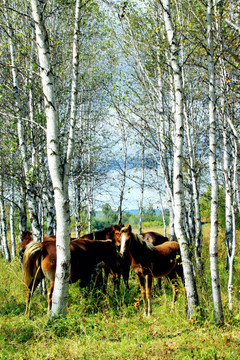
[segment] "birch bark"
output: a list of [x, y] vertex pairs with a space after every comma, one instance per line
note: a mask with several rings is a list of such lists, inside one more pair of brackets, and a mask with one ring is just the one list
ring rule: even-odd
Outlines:
[[14, 205], [15, 198], [14, 193], [14, 183], [12, 182], [10, 186], [10, 195], [11, 199], [10, 204], [10, 211], [9, 215], [10, 221], [10, 227], [11, 245], [11, 251], [12, 259], [14, 259], [16, 255], [16, 241], [14, 229], [15, 225], [14, 216], [14, 210], [15, 206]]
[[142, 232], [142, 222], [143, 208], [144, 190], [144, 172], [145, 148], [145, 142], [143, 137], [142, 143], [142, 147], [141, 152], [142, 156], [141, 157], [141, 178], [140, 193], [139, 210], [139, 234], [143, 233]]
[[76, 118], [77, 81], [78, 75], [78, 50], [79, 38], [80, 16], [80, 10], [81, 0], [76, 0], [76, 7], [73, 46], [73, 68], [72, 79], [70, 127], [67, 152], [65, 158], [64, 164], [61, 164], [61, 157], [59, 140], [58, 117], [55, 98], [54, 79], [50, 59], [50, 54], [48, 36], [44, 23], [42, 3], [38, 0], [31, 0], [32, 14], [35, 25], [35, 30], [42, 85], [44, 96], [45, 110], [47, 121], [47, 149], [49, 168], [54, 190], [57, 225], [56, 237], [57, 255], [57, 259], [55, 283], [52, 301], [51, 318], [60, 315], [66, 315], [67, 309], [67, 301], [69, 280], [70, 268], [70, 217], [69, 208], [68, 181], [73, 151], [74, 139], [74, 130]]
[[122, 175], [120, 193], [119, 199], [118, 214], [118, 224], [121, 224], [122, 220], [122, 208], [124, 193], [126, 181], [126, 174], [127, 156], [127, 140], [126, 133], [124, 125], [124, 124], [120, 119], [121, 131], [122, 135], [123, 151], [123, 160]]
[[1, 174], [0, 177], [0, 205], [1, 231], [1, 238], [2, 236], [1, 246], [6, 262], [10, 262], [11, 258], [10, 257], [10, 252], [8, 247], [7, 238], [7, 234], [6, 217], [5, 206], [4, 197], [3, 182]]
[[174, 98], [173, 104], [174, 108], [175, 132], [174, 153], [174, 178], [173, 182], [174, 198], [174, 226], [176, 235], [180, 245], [184, 274], [188, 308], [188, 315], [190, 319], [196, 314], [196, 311], [199, 304], [195, 281], [194, 282], [193, 270], [188, 243], [184, 229], [184, 212], [183, 189], [182, 164], [183, 138], [183, 91], [181, 67], [179, 61], [179, 49], [175, 33], [174, 33], [171, 15], [170, 0], [159, 0], [163, 10], [163, 17], [168, 40], [170, 47], [171, 69], [172, 69], [174, 84], [173, 83], [174, 94], [173, 92]]
[[209, 163], [211, 179], [211, 219], [210, 242], [209, 248], [210, 258], [210, 264], [212, 288], [213, 303], [215, 319], [217, 323], [223, 323], [223, 316], [219, 277], [218, 256], [218, 244], [217, 246], [218, 238], [218, 185], [217, 172], [216, 149], [216, 108], [215, 85], [215, 72], [213, 52], [212, 18], [213, 4], [213, 0], [207, 0], [207, 48], [208, 66], [209, 88], [209, 121], [210, 125], [209, 142], [210, 151], [209, 156]]

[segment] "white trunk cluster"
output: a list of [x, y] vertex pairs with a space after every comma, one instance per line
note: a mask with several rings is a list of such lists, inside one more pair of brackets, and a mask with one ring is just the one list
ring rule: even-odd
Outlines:
[[17, 122], [19, 145], [21, 154], [23, 162], [24, 171], [26, 180], [27, 193], [28, 207], [30, 219], [32, 227], [32, 232], [34, 241], [41, 241], [41, 231], [38, 218], [38, 214], [37, 203], [34, 188], [33, 182], [31, 180], [31, 175], [33, 172], [33, 170], [29, 163], [28, 158], [26, 143], [25, 142], [24, 125], [22, 117], [22, 106], [20, 98], [20, 91], [18, 81], [18, 73], [16, 65], [15, 47], [13, 37], [14, 36], [8, 13], [8, 4], [7, 0], [4, 0], [4, 4], [6, 8], [6, 13], [7, 23], [9, 31], [9, 40], [8, 42], [9, 46], [9, 50], [11, 58], [12, 75], [14, 94], [17, 116]]

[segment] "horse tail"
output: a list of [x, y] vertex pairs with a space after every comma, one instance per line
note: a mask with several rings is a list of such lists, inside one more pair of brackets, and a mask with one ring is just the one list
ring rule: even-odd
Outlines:
[[42, 247], [40, 242], [30, 242], [26, 247], [23, 257], [23, 263], [22, 267], [23, 271], [23, 281], [27, 288], [30, 288], [30, 285], [37, 274], [40, 263], [38, 265], [38, 260], [41, 254]]

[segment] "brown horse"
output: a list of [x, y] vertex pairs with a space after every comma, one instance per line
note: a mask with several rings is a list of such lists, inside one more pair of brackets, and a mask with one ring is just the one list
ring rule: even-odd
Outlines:
[[19, 251], [19, 257], [20, 265], [22, 266], [24, 252], [26, 247], [33, 239], [32, 232], [28, 230], [23, 230], [21, 236], [21, 241]]
[[146, 241], [150, 243], [155, 246], [158, 245], [160, 245], [169, 240], [168, 238], [164, 236], [159, 233], [155, 232], [145, 232], [140, 234], [143, 238]]
[[[20, 247], [19, 252], [19, 256], [20, 266], [22, 266], [24, 253], [27, 245], [31, 242], [33, 241], [32, 231], [28, 230], [26, 230], [22, 232], [21, 239]], [[56, 236], [52, 236], [50, 237], [44, 237], [44, 240], [53, 241], [51, 240], [56, 240]]]
[[[135, 273], [138, 279], [144, 304], [144, 314], [150, 316], [152, 312], [151, 299], [152, 278], [159, 278], [170, 274], [174, 269], [178, 270], [179, 276], [183, 276], [180, 253], [180, 248], [178, 243], [173, 241], [167, 241], [160, 245], [154, 246], [150, 243], [144, 240], [142, 236], [132, 233], [131, 225], [121, 228], [120, 235], [120, 240], [121, 244], [120, 249], [120, 254], [124, 257], [129, 255], [131, 260], [131, 266]], [[176, 291], [174, 286], [173, 303], [176, 298]]]
[[[116, 271], [117, 254], [115, 245], [113, 244], [112, 240], [102, 240], [96, 241], [85, 239], [76, 239], [71, 241], [70, 245], [71, 257], [71, 263], [70, 284], [80, 280], [80, 287], [86, 287], [90, 282], [95, 267], [99, 262], [103, 261], [114, 271]], [[50, 281], [50, 288], [48, 294], [48, 309], [51, 309], [52, 294], [54, 286], [56, 267], [56, 241], [45, 241], [41, 243], [37, 242], [32, 242], [27, 245], [24, 253], [23, 262], [23, 279], [27, 289], [28, 289], [27, 298], [27, 307], [35, 290], [35, 289], [44, 276]]]
[[[145, 232], [140, 234], [144, 240], [155, 246], [160, 245], [165, 242], [168, 241], [168, 238], [156, 232]], [[128, 283], [130, 268], [131, 264], [131, 260], [129, 256], [125, 256], [125, 257], [120, 259], [121, 268], [122, 270], [122, 274], [126, 288], [129, 288]], [[168, 276], [171, 280], [177, 277], [174, 275], [176, 275], [174, 271]], [[119, 247], [120, 249], [120, 234], [117, 238], [116, 243]], [[161, 278], [158, 278], [158, 288], [161, 289]]]

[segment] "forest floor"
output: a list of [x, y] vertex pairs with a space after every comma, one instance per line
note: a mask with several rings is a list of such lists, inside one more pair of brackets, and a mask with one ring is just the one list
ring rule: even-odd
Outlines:
[[[129, 292], [122, 285], [119, 292], [115, 293], [110, 283], [107, 296], [97, 291], [79, 290], [77, 284], [70, 285], [69, 290], [68, 315], [66, 319], [62, 319], [55, 323], [49, 323], [48, 318], [46, 296], [36, 292], [33, 297], [31, 305], [30, 317], [25, 316], [25, 295], [21, 271], [17, 258], [10, 263], [6, 264], [4, 259], [0, 258], [0, 359], [44, 359], [53, 360], [70, 359], [135, 360], [147, 359], [151, 360], [158, 359], [174, 360], [193, 359], [224, 359], [235, 360], [240, 359], [240, 281], [239, 277], [240, 263], [238, 247], [236, 254], [233, 285], [233, 312], [228, 311], [228, 294], [227, 289], [228, 273], [225, 269], [226, 260], [223, 236], [219, 235], [219, 263], [222, 299], [224, 314], [224, 325], [220, 327], [214, 323], [212, 305], [208, 249], [209, 225], [204, 225], [204, 234], [203, 258], [205, 263], [204, 276], [196, 278], [202, 313], [196, 320], [188, 320], [186, 312], [186, 304], [183, 286], [180, 285], [178, 299], [173, 310], [171, 312], [172, 291], [166, 279], [162, 291], [155, 288], [153, 292], [153, 316], [144, 318], [142, 304], [135, 276], [131, 272]], [[240, 238], [238, 233], [238, 244]]]

